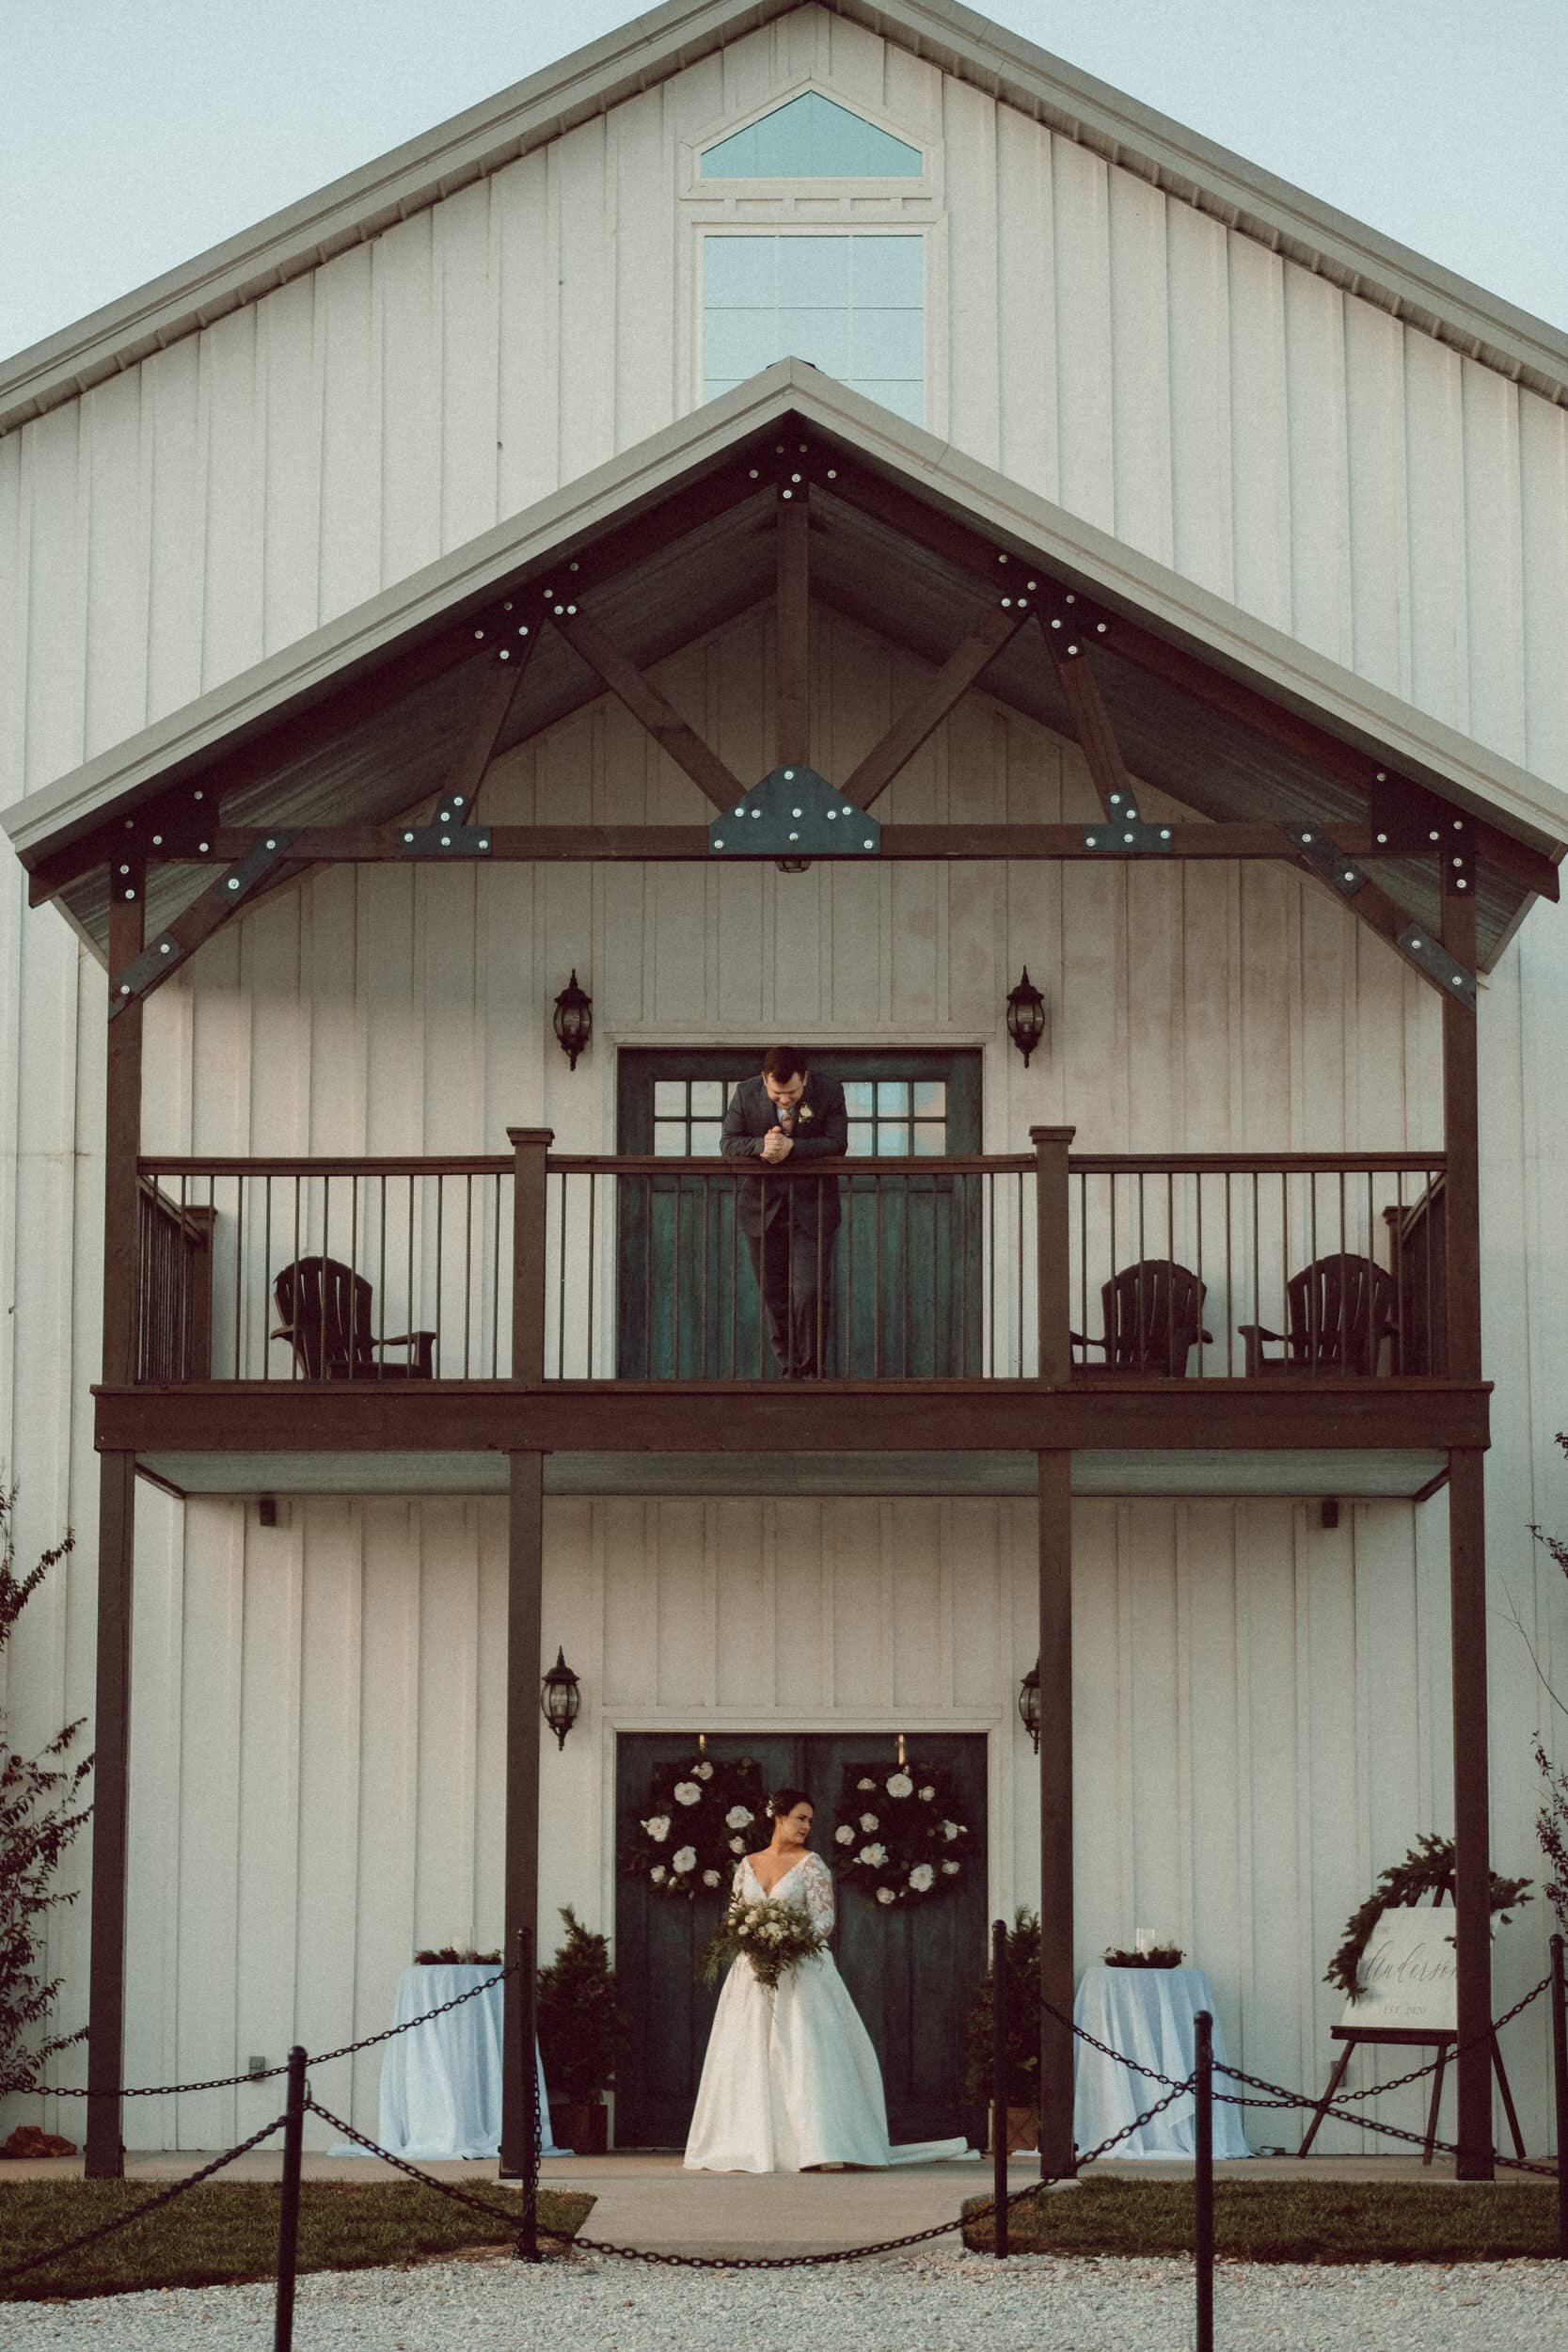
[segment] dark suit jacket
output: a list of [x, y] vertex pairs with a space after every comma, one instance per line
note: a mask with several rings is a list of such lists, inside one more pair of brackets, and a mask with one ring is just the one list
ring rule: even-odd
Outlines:
[[[808, 1071], [804, 1092], [796, 1112], [793, 1148], [783, 1167], [785, 1171], [846, 1153], [847, 1144], [847, 1112], [842, 1086], [833, 1079]], [[760, 1159], [763, 1138], [781, 1122], [760, 1074], [741, 1082], [734, 1090], [724, 1115], [721, 1148], [724, 1156]], [[768, 1184], [766, 1221], [771, 1225], [792, 1199], [795, 1230], [816, 1232], [820, 1203], [821, 1230], [832, 1233], [841, 1220], [838, 1182], [785, 1182]], [[762, 1229], [762, 1184], [741, 1187], [740, 1212], [742, 1229], [755, 1233]]]

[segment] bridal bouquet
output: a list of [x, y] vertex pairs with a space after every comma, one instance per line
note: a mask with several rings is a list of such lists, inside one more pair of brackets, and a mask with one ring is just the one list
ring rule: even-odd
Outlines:
[[829, 1948], [829, 1936], [814, 1926], [804, 1912], [784, 1901], [769, 1899], [749, 1906], [737, 1897], [732, 1903], [703, 1957], [699, 1970], [704, 1982], [710, 1982], [741, 1957], [748, 1959], [756, 1979], [769, 1992], [775, 1992], [784, 1976]]

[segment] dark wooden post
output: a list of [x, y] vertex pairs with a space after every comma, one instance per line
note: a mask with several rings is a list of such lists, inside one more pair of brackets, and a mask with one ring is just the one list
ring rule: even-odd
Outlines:
[[[1457, 1982], [1458, 2178], [1493, 2178], [1491, 2051], [1484, 2038], [1491, 2017], [1488, 1703], [1483, 1454], [1477, 1448], [1450, 1451], [1449, 1486]], [[1456, 995], [1443, 1002], [1443, 1050], [1446, 1178], [1445, 1277], [1449, 1376], [1479, 1381], [1481, 1375], [1477, 1017]], [[1476, 928], [1473, 884], [1462, 897], [1449, 882], [1445, 862], [1442, 943], [1469, 971], [1475, 969]]]
[[543, 1382], [545, 1368], [546, 1249], [547, 1153], [554, 1131], [546, 1129], [508, 1128], [515, 1156], [513, 1382], [532, 1387]]
[[[132, 1588], [135, 1531], [135, 1454], [106, 1452], [101, 1458], [97, 1581], [94, 1813], [92, 1851], [86, 2173], [88, 2178], [119, 2178], [124, 2169], [119, 2086], [122, 2078], [130, 1715]], [[119, 994], [120, 976], [142, 951], [144, 936], [143, 873], [134, 865], [110, 867], [109, 963], [112, 1015], [107, 1029], [103, 1378], [106, 1386], [125, 1386], [135, 1377], [139, 1217], [137, 1165], [140, 1138], [143, 1009], [139, 999]]]
[[1070, 2024], [1075, 1991], [1072, 1824], [1071, 1454], [1062, 1450], [1037, 1455], [1038, 1551], [1040, 1885], [1040, 2106], [1039, 2155], [1042, 2177], [1063, 2177], [1073, 2172], [1073, 2040]]
[[[537, 1929], [541, 1716], [539, 1701], [542, 1650], [543, 1454], [532, 1451], [510, 1455], [510, 1490], [504, 1856], [505, 1877], [504, 1950], [510, 1955], [533, 1951]], [[504, 2178], [522, 2178], [530, 2151], [533, 2109], [526, 2091], [534, 2061], [529, 2023], [532, 2015], [531, 1989], [515, 1972], [505, 1987], [502, 2119], [499, 2168]]]
[[1069, 1150], [1076, 1130], [1070, 1126], [1030, 1128], [1037, 1162], [1037, 1271], [1038, 1335], [1038, 1380], [1045, 1386], [1064, 1385], [1071, 1376], [1070, 1334], [1070, 1281]]

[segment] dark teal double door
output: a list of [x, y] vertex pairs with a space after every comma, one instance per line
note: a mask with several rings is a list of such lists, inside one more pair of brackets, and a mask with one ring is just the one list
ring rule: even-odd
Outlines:
[[[879, 1162], [876, 1172], [822, 1177], [837, 1189], [842, 1223], [822, 1262], [826, 1321], [824, 1370], [855, 1379], [959, 1376], [982, 1370], [987, 1204], [982, 1174], [922, 1171], [922, 1160], [977, 1155], [981, 1149], [980, 1057], [977, 1052], [824, 1050], [816, 1066], [846, 1088], [849, 1155]], [[736, 1208], [748, 1176], [621, 1175], [618, 1192], [618, 1368], [621, 1378], [770, 1378], [777, 1375]], [[623, 1154], [673, 1159], [718, 1155], [723, 1109], [736, 1082], [754, 1074], [761, 1057], [753, 1047], [626, 1050], [618, 1061], [618, 1148]]]
[[[835, 1960], [870, 2035], [881, 2066], [893, 2140], [907, 2141], [980, 2133], [984, 2122], [964, 2092], [964, 2028], [971, 2003], [988, 1964], [984, 1840], [987, 1744], [982, 1735], [910, 1735], [910, 1756], [952, 1775], [973, 1836], [973, 1860], [955, 1892], [925, 1908], [889, 1913], [853, 1888], [839, 1887]], [[617, 2078], [615, 2128], [618, 2146], [673, 2148], [685, 2144], [718, 1992], [697, 1982], [696, 1965], [721, 1915], [721, 1896], [679, 1903], [656, 1898], [641, 1880], [622, 1874], [617, 1879], [614, 1957], [619, 1987], [632, 2021], [631, 2051]], [[810, 1791], [817, 1812], [814, 1846], [832, 1861], [833, 1820], [845, 1767], [894, 1762], [895, 1744], [886, 1733], [760, 1734], [708, 1736], [709, 1755], [757, 1759], [765, 1787], [794, 1784]], [[617, 1749], [617, 1851], [625, 1851], [633, 1824], [646, 1808], [653, 1769], [689, 1757], [696, 1745], [691, 1735], [622, 1735]]]

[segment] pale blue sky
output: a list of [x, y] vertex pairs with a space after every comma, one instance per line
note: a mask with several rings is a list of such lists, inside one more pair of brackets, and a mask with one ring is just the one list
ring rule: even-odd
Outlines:
[[[624, 0], [272, 0], [254, 9], [203, 0], [0, 0], [0, 356], [22, 348], [635, 15]], [[1059, 55], [1545, 319], [1568, 326], [1568, 0], [993, 0], [987, 13]]]

